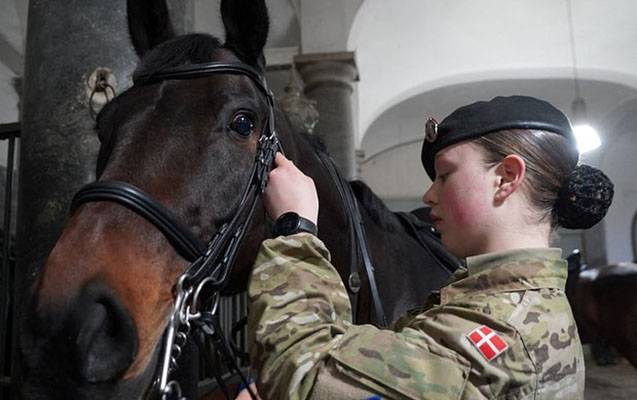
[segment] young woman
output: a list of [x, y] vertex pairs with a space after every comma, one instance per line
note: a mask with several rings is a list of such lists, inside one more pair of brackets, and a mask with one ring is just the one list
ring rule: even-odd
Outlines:
[[444, 244], [454, 255], [466, 258], [467, 268], [456, 272], [454, 280], [424, 305], [395, 323], [392, 330], [352, 325], [348, 296], [338, 275], [330, 263], [328, 251], [315, 235], [318, 205], [314, 183], [279, 153], [265, 195], [266, 209], [275, 222], [275, 238], [263, 242], [249, 283], [251, 351], [253, 364], [258, 372], [257, 387], [263, 399], [407, 398], [423, 399], [579, 399], [584, 397], [584, 363], [577, 329], [563, 290], [568, 270], [559, 249], [549, 248], [549, 237], [554, 227], [587, 228], [600, 221], [612, 200], [613, 185], [600, 170], [578, 164], [576, 145], [567, 117], [549, 103], [529, 97], [513, 96], [475, 103], [456, 110], [438, 125], [431, 119], [427, 124], [421, 160], [433, 183], [424, 196]]

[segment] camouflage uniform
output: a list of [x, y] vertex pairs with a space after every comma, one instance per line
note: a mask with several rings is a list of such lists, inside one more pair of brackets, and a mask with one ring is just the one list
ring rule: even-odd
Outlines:
[[[409, 313], [395, 323], [392, 330], [380, 330], [370, 325], [352, 326], [349, 299], [340, 277], [329, 261], [329, 253], [320, 240], [312, 235], [303, 233], [264, 241], [249, 282], [251, 304], [249, 324], [252, 361], [258, 373], [258, 389], [263, 399], [332, 399], [343, 398], [366, 399], [373, 395], [403, 399], [582, 399], [584, 386], [584, 365], [581, 346], [572, 314], [564, 293], [567, 270], [559, 249], [520, 250], [482, 255], [467, 259], [468, 268], [458, 271], [453, 282], [431, 298], [425, 306]], [[490, 361], [469, 339], [468, 334], [482, 325], [490, 329], [509, 347]]]

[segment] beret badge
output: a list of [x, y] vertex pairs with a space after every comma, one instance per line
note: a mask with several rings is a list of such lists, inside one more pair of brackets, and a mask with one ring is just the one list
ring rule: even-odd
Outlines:
[[430, 143], [432, 143], [437, 139], [438, 135], [438, 123], [434, 118], [430, 118], [426, 121], [425, 126], [425, 140]]

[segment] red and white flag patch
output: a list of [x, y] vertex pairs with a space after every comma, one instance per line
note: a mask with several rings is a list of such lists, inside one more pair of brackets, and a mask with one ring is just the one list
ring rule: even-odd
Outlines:
[[495, 332], [486, 326], [484, 324], [470, 332], [467, 336], [471, 343], [477, 348], [487, 361], [491, 361], [508, 348], [508, 344]]

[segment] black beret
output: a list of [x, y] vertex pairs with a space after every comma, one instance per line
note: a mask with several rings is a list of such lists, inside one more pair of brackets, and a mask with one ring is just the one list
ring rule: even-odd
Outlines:
[[464, 140], [476, 138], [496, 131], [512, 129], [530, 129], [547, 131], [556, 133], [566, 137], [575, 145], [575, 140], [569, 120], [562, 112], [548, 102], [527, 96], [511, 96], [509, 97], [496, 97], [489, 101], [482, 101], [458, 108], [437, 125], [432, 119], [428, 121], [425, 129], [426, 133], [422, 148], [421, 157], [424, 168], [431, 179], [435, 178], [434, 160], [437, 153], [448, 146]]

